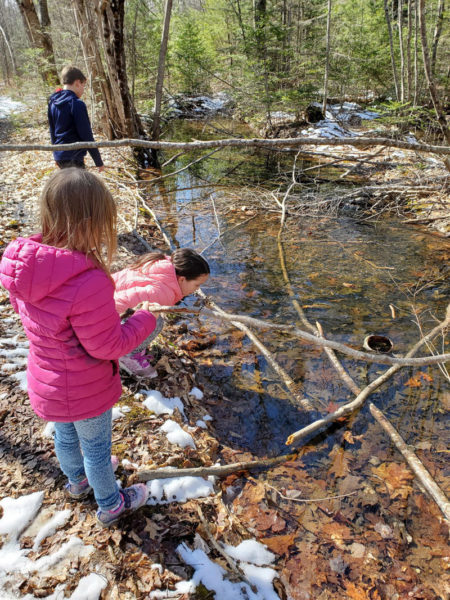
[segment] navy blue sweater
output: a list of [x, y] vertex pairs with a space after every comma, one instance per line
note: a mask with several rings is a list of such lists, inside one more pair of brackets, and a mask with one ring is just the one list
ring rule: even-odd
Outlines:
[[[50, 97], [48, 105], [48, 117], [52, 144], [61, 144], [78, 142], [83, 141], [94, 141], [93, 135], [85, 103], [71, 90], [58, 90]], [[64, 161], [69, 160], [82, 162], [88, 150], [77, 150], [57, 151], [53, 153], [55, 161]], [[103, 162], [100, 153], [98, 149], [88, 149], [89, 152], [96, 166], [102, 166]]]

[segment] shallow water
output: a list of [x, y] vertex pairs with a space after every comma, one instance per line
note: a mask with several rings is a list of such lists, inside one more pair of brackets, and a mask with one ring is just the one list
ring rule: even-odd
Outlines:
[[[293, 155], [232, 151], [227, 149], [197, 164], [156, 188], [149, 186], [149, 201], [176, 246], [187, 246], [202, 251], [210, 264], [212, 276], [202, 289], [220, 306], [228, 311], [281, 323], [297, 323], [303, 329], [292, 301], [297, 300], [310, 323], [320, 322], [326, 335], [360, 350], [367, 334], [384, 334], [394, 342], [394, 353], [404, 354], [420, 337], [414, 314], [417, 310], [424, 332], [430, 330], [444, 315], [449, 291], [445, 276], [449, 247], [447, 240], [388, 218], [381, 222], [367, 223], [350, 217], [289, 219], [279, 241], [280, 215], [268, 212], [256, 215], [241, 207], [238, 187], [275, 189], [281, 173], [288, 171]], [[201, 320], [205, 332], [213, 331], [217, 336], [216, 345], [197, 357], [203, 375], [229, 399], [228, 404], [211, 407], [217, 433], [231, 445], [263, 455], [284, 452], [286, 437], [314, 419], [289, 400], [278, 378], [250, 342], [232, 326]], [[442, 431], [442, 395], [448, 393], [448, 385], [436, 366], [419, 369], [404, 368], [370, 398], [387, 414], [407, 442], [438, 444]], [[300, 388], [301, 392], [322, 415], [351, 397], [323, 353], [317, 348], [287, 336], [261, 331], [257, 334]], [[361, 388], [387, 369], [386, 366], [360, 363], [340, 355], [343, 364]], [[211, 132], [199, 130], [200, 125], [181, 121], [177, 130], [180, 139], [211, 137]], [[363, 432], [370, 415], [364, 406], [354, 424], [354, 432]], [[170, 172], [179, 169], [194, 159], [190, 156], [170, 163]], [[239, 134], [235, 124], [226, 121], [217, 136], [225, 137], [231, 126]], [[222, 186], [233, 184], [235, 200], [231, 203]], [[188, 326], [198, 330], [199, 322], [191, 319]], [[213, 244], [220, 231], [222, 237]]]

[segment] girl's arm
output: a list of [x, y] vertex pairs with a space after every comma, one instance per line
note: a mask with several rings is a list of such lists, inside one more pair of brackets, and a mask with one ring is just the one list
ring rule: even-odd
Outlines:
[[116, 309], [119, 314], [124, 312], [126, 309], [135, 307], [142, 302], [147, 302], [154, 303], [166, 306], [170, 306], [174, 304], [179, 300], [174, 290], [168, 286], [156, 286], [150, 283], [146, 285], [136, 285], [127, 289], [116, 289], [114, 297], [116, 305]]
[[113, 286], [106, 274], [99, 270], [89, 271], [90, 277], [80, 285], [69, 319], [77, 337], [88, 354], [99, 359], [116, 359], [128, 353], [143, 341], [154, 329], [156, 325], [156, 318], [150, 313], [143, 310], [138, 311], [122, 325], [114, 302], [113, 293]]

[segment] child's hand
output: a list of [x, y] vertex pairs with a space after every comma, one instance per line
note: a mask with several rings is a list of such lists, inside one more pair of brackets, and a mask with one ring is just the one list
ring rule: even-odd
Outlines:
[[148, 301], [144, 301], [136, 306], [135, 309], [136, 311], [141, 310], [149, 311], [149, 303]]

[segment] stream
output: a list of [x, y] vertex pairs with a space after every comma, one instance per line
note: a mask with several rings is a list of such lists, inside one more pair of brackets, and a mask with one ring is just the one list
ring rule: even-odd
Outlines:
[[[413, 312], [419, 313], [422, 330], [427, 333], [444, 316], [450, 290], [444, 272], [450, 246], [445, 238], [404, 224], [391, 217], [375, 222], [366, 222], [348, 214], [339, 217], [289, 218], [279, 244], [280, 213], [267, 211], [257, 214], [239, 200], [240, 191], [256, 188], [277, 189], [282, 172], [290, 172], [294, 154], [224, 150], [159, 184], [141, 188], [176, 247], [191, 247], [204, 254], [210, 265], [212, 275], [203, 289], [224, 310], [278, 323], [296, 323], [302, 328], [292, 300], [297, 300], [310, 323], [320, 322], [327, 336], [360, 350], [368, 334], [381, 334], [389, 337], [394, 345], [393, 352], [403, 356], [421, 336]], [[278, 378], [246, 337], [232, 326], [223, 323], [192, 319], [186, 322], [193, 331], [200, 328], [206, 338], [216, 335], [214, 346], [195, 355], [203, 378], [207, 379], [209, 389], [219, 389], [229, 401], [206, 407], [214, 420], [215, 435], [230, 445], [263, 456], [284, 453], [287, 436], [313, 420], [316, 415], [307, 413], [289, 399]], [[420, 369], [404, 368], [370, 398], [388, 417], [408, 444], [438, 450], [442, 444], [444, 400], [448, 398], [448, 384], [436, 365]], [[295, 382], [300, 384], [301, 392], [322, 415], [352, 398], [320, 349], [284, 335], [261, 331], [256, 333]], [[343, 365], [361, 388], [388, 368], [382, 365], [360, 363], [340, 355]], [[170, 139], [201, 139], [213, 136], [200, 121], [174, 121]], [[215, 134], [219, 138], [243, 134], [242, 126], [230, 120], [215, 119]], [[353, 434], [363, 434], [372, 418], [367, 407], [363, 407], [353, 423]], [[177, 170], [195, 159], [190, 155], [173, 160], [163, 174]], [[329, 435], [316, 458], [333, 445], [333, 435]], [[233, 202], [223, 189], [233, 190]], [[386, 436], [385, 444], [388, 449], [391, 443]]]

